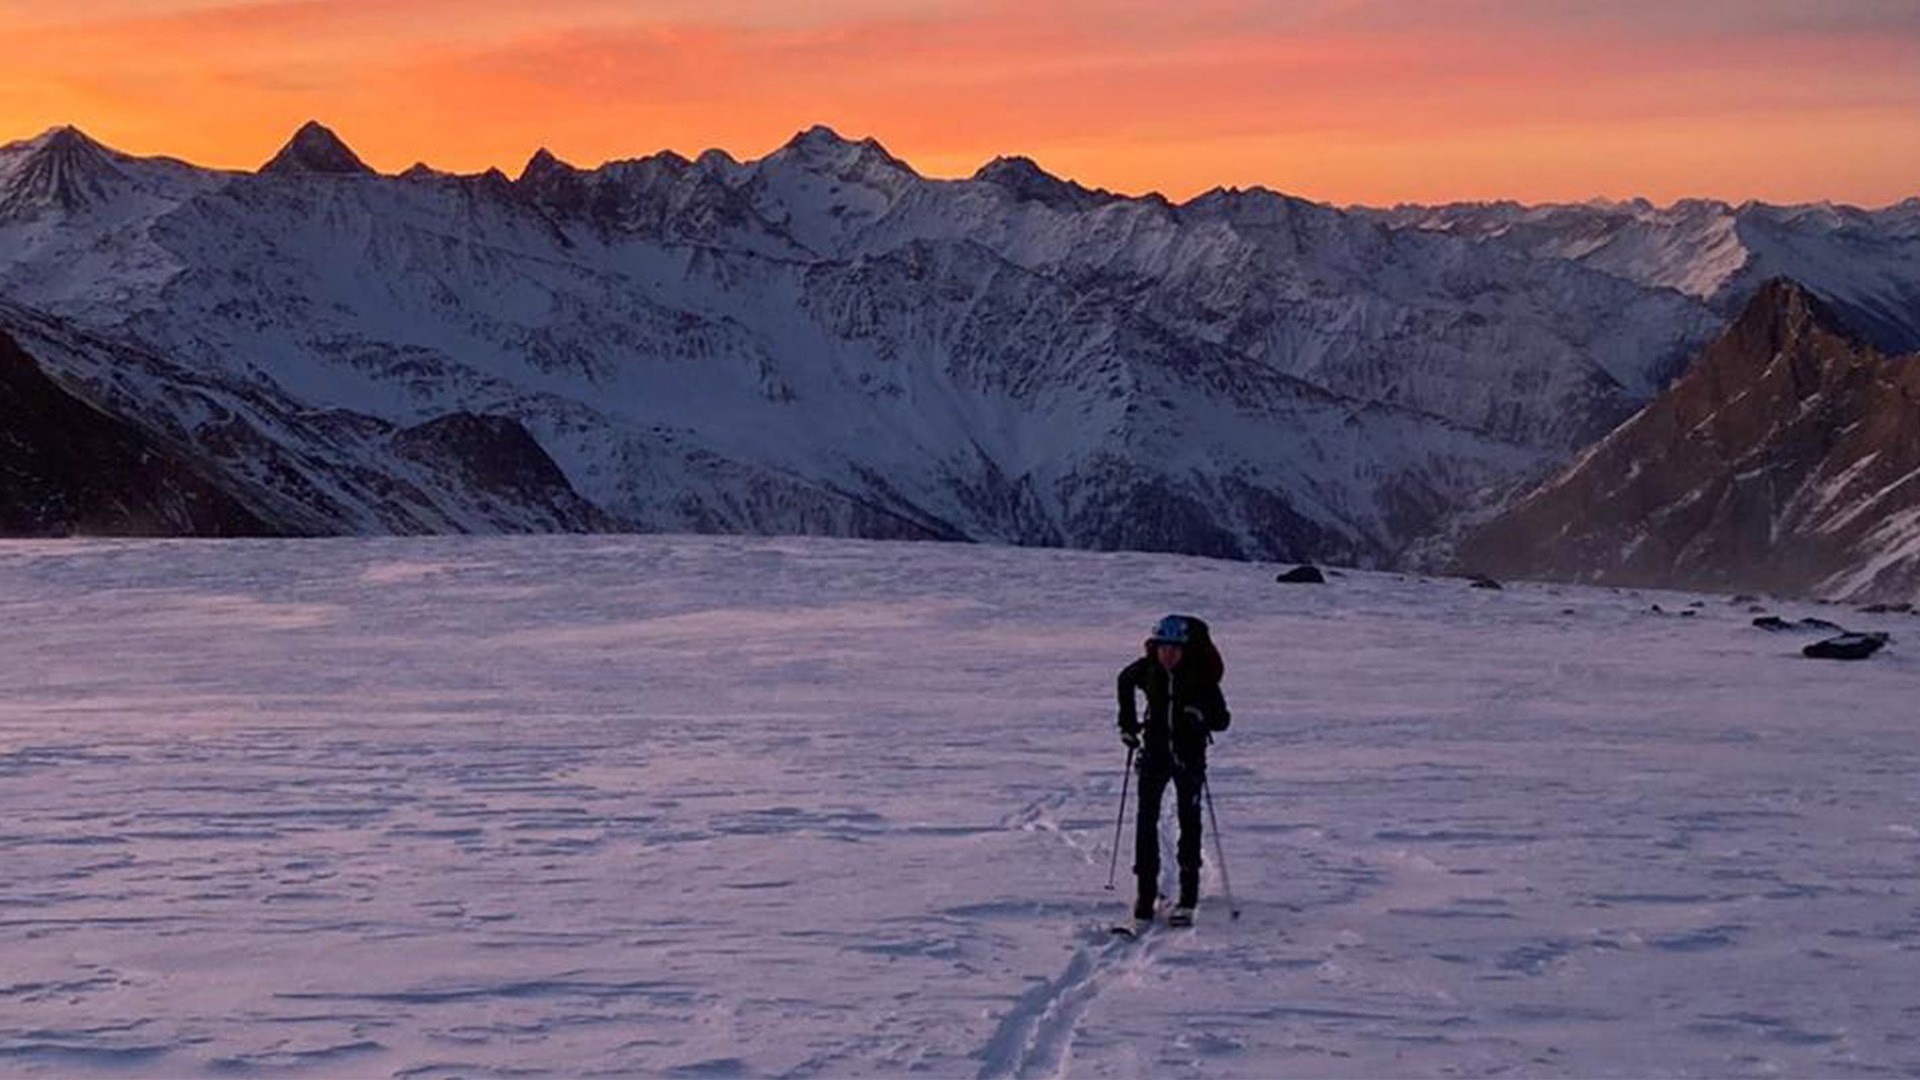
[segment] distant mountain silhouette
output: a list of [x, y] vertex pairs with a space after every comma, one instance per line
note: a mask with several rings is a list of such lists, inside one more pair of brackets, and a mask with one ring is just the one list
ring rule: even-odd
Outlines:
[[365, 164], [352, 149], [331, 130], [316, 121], [307, 121], [274, 157], [261, 167], [260, 172], [269, 175], [302, 174], [373, 175], [375, 171]]

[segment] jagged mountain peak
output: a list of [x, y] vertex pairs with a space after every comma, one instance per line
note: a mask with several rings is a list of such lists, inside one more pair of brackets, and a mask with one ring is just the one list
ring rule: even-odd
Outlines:
[[1073, 210], [1084, 209], [1121, 198], [1112, 192], [1088, 188], [1076, 182], [1058, 177], [1048, 172], [1029, 157], [1015, 155], [995, 157], [972, 175], [972, 181], [995, 184], [1022, 199], [1040, 202], [1058, 209]]
[[45, 152], [88, 152], [109, 155], [113, 152], [74, 125], [59, 125], [49, 129], [27, 142], [27, 146], [33, 150]]
[[545, 147], [540, 147], [529, 159], [523, 167], [516, 182], [520, 184], [539, 184], [558, 177], [571, 177], [579, 175], [581, 170], [555, 155]]
[[1059, 178], [1047, 172], [1031, 158], [1023, 155], [1004, 155], [995, 157], [977, 170], [971, 179], [978, 181], [987, 181], [1011, 185], [1030, 181], [1061, 182]]
[[1722, 217], [1732, 214], [1735, 208], [1730, 204], [1722, 200], [1699, 198], [1685, 198], [1674, 201], [1668, 211], [1676, 216], [1689, 217]]
[[558, 158], [543, 146], [531, 156], [516, 179], [511, 182], [512, 189], [542, 206], [567, 212], [576, 212], [586, 204], [586, 173]]
[[694, 167], [694, 162], [669, 148], [641, 157], [609, 161], [592, 171], [592, 175], [619, 178], [630, 178], [636, 175], [655, 177], [665, 176], [676, 177]]
[[1764, 282], [1723, 335], [1722, 342], [1738, 343], [1739, 348], [1710, 350], [1709, 357], [1730, 356], [1754, 363], [1765, 364], [1784, 349], [1817, 333], [1837, 339], [1849, 348], [1865, 348], [1865, 342], [1826, 301], [1795, 280], [1782, 276]]
[[309, 120], [300, 127], [280, 151], [258, 171], [263, 174], [284, 175], [316, 174], [331, 175], [375, 175], [375, 171], [364, 163], [336, 133], [317, 121]]
[[880, 174], [891, 174], [915, 179], [919, 175], [910, 165], [893, 155], [871, 136], [851, 141], [824, 124], [816, 124], [792, 137], [787, 143], [763, 160], [767, 162], [800, 162], [811, 168], [841, 176], [870, 178]]
[[855, 142], [841, 135], [833, 128], [824, 124], [815, 124], [798, 132], [781, 148], [809, 152], [833, 151], [854, 146]]
[[118, 155], [73, 126], [65, 125], [50, 129], [16, 148], [25, 152], [0, 177], [0, 218], [14, 218], [50, 209], [71, 212], [108, 200], [127, 177], [118, 164]]
[[693, 161], [699, 168], [711, 175], [727, 179], [735, 178], [744, 168], [741, 162], [726, 151], [718, 148], [711, 148], [700, 153]]
[[1195, 196], [1183, 205], [1193, 209], [1231, 209], [1243, 213], [1253, 209], [1272, 210], [1320, 206], [1311, 201], [1282, 193], [1263, 186], [1256, 185], [1251, 187], [1217, 186]]

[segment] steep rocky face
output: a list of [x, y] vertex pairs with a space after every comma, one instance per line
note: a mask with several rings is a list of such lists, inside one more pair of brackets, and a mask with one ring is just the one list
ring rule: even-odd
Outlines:
[[392, 444], [398, 456], [459, 477], [478, 498], [522, 510], [546, 510], [547, 521], [530, 523], [554, 531], [591, 531], [611, 528], [612, 520], [577, 494], [560, 469], [519, 422], [507, 417], [474, 415], [463, 411], [396, 432]]
[[1920, 590], [1920, 357], [1888, 358], [1850, 331], [1825, 304], [1792, 281], [1768, 282], [1738, 318], [1671, 387], [1564, 471], [1464, 541], [1457, 556], [1462, 566], [1499, 574], [1645, 586], [1700, 587], [1910, 599]]
[[115, 155], [73, 127], [60, 127], [22, 145], [11, 163], [0, 162], [0, 221], [26, 219], [48, 214], [70, 214], [108, 200], [127, 183], [127, 177], [115, 160]]
[[0, 330], [0, 535], [9, 536], [212, 536], [273, 535], [279, 532], [202, 472], [194, 461], [120, 418], [108, 414], [49, 378], [14, 338]]
[[[523, 428], [510, 419], [454, 415], [408, 428], [346, 409], [315, 410], [268, 382], [197, 372], [150, 350], [124, 345], [39, 312], [0, 302], [0, 332], [94, 412], [60, 414], [96, 423], [102, 411], [163, 450], [155, 459], [179, 464], [239, 505], [260, 525], [243, 530], [303, 535], [558, 531], [591, 531], [607, 527], [607, 516], [577, 494]], [[95, 484], [117, 485], [125, 478], [110, 457], [94, 456]], [[205, 529], [177, 515], [156, 520], [176, 523], [171, 531], [189, 535]], [[60, 474], [69, 485], [87, 478], [78, 465]], [[38, 445], [42, 460], [62, 443]], [[61, 430], [35, 421], [37, 435]]]

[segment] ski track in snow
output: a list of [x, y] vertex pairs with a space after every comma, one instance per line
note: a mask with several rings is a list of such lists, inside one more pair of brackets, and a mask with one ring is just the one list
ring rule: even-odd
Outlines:
[[[1100, 942], [1076, 947], [1063, 973], [1028, 990], [1007, 1014], [979, 1054], [985, 1063], [978, 1074], [979, 1080], [1023, 1080], [1066, 1076], [1072, 1041], [1080, 1020], [1109, 981], [1137, 974], [1167, 940], [1159, 927], [1132, 941], [1116, 939], [1109, 928], [1093, 926], [1084, 935]], [[1033, 801], [1006, 821], [1009, 826], [1026, 831], [1042, 831], [1058, 838], [1084, 862], [1093, 863], [1093, 851], [1059, 827], [1052, 814], [1067, 803], [1070, 793], [1063, 792]], [[1171, 853], [1173, 833], [1163, 828], [1163, 848]], [[1123, 906], [1130, 891], [1116, 885], [1114, 894]], [[1131, 876], [1117, 879], [1130, 886]]]
[[1032, 988], [1014, 1005], [980, 1054], [986, 1063], [978, 1074], [979, 1080], [1024, 1080], [1067, 1075], [1073, 1037], [1080, 1021], [1108, 982], [1137, 976], [1174, 931], [1154, 930], [1135, 942], [1113, 938], [1108, 931], [1094, 927], [1088, 934], [1108, 938], [1102, 946], [1088, 945], [1076, 949], [1063, 974]]
[[[653, 537], [0, 543], [0, 858], [0, 1076], [1273, 1076], [1920, 1075], [1920, 756], [1912, 732], [1917, 619], [1803, 605], [1775, 608], [1895, 633], [1892, 649], [1857, 666], [1800, 660], [1801, 637], [1753, 630], [1745, 607], [1710, 597], [1686, 619], [1688, 596], [1526, 585], [1488, 593], [1457, 582], [1349, 572], [1324, 588], [1274, 586], [1271, 567], [1175, 557], [784, 539]], [[1111, 681], [1153, 619], [1170, 608], [1210, 615], [1226, 648], [1235, 724], [1213, 754], [1212, 781], [1243, 919], [1230, 922], [1210, 860], [1199, 926], [1127, 943], [1105, 936], [1130, 893], [1128, 839], [1115, 892], [1104, 891], [1121, 780]]]

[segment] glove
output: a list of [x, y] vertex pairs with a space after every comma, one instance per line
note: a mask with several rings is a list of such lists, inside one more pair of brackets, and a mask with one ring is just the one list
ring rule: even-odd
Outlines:
[[1138, 750], [1141, 744], [1140, 733], [1138, 727], [1132, 728], [1122, 728], [1121, 733], [1121, 739], [1124, 745], [1130, 750]]

